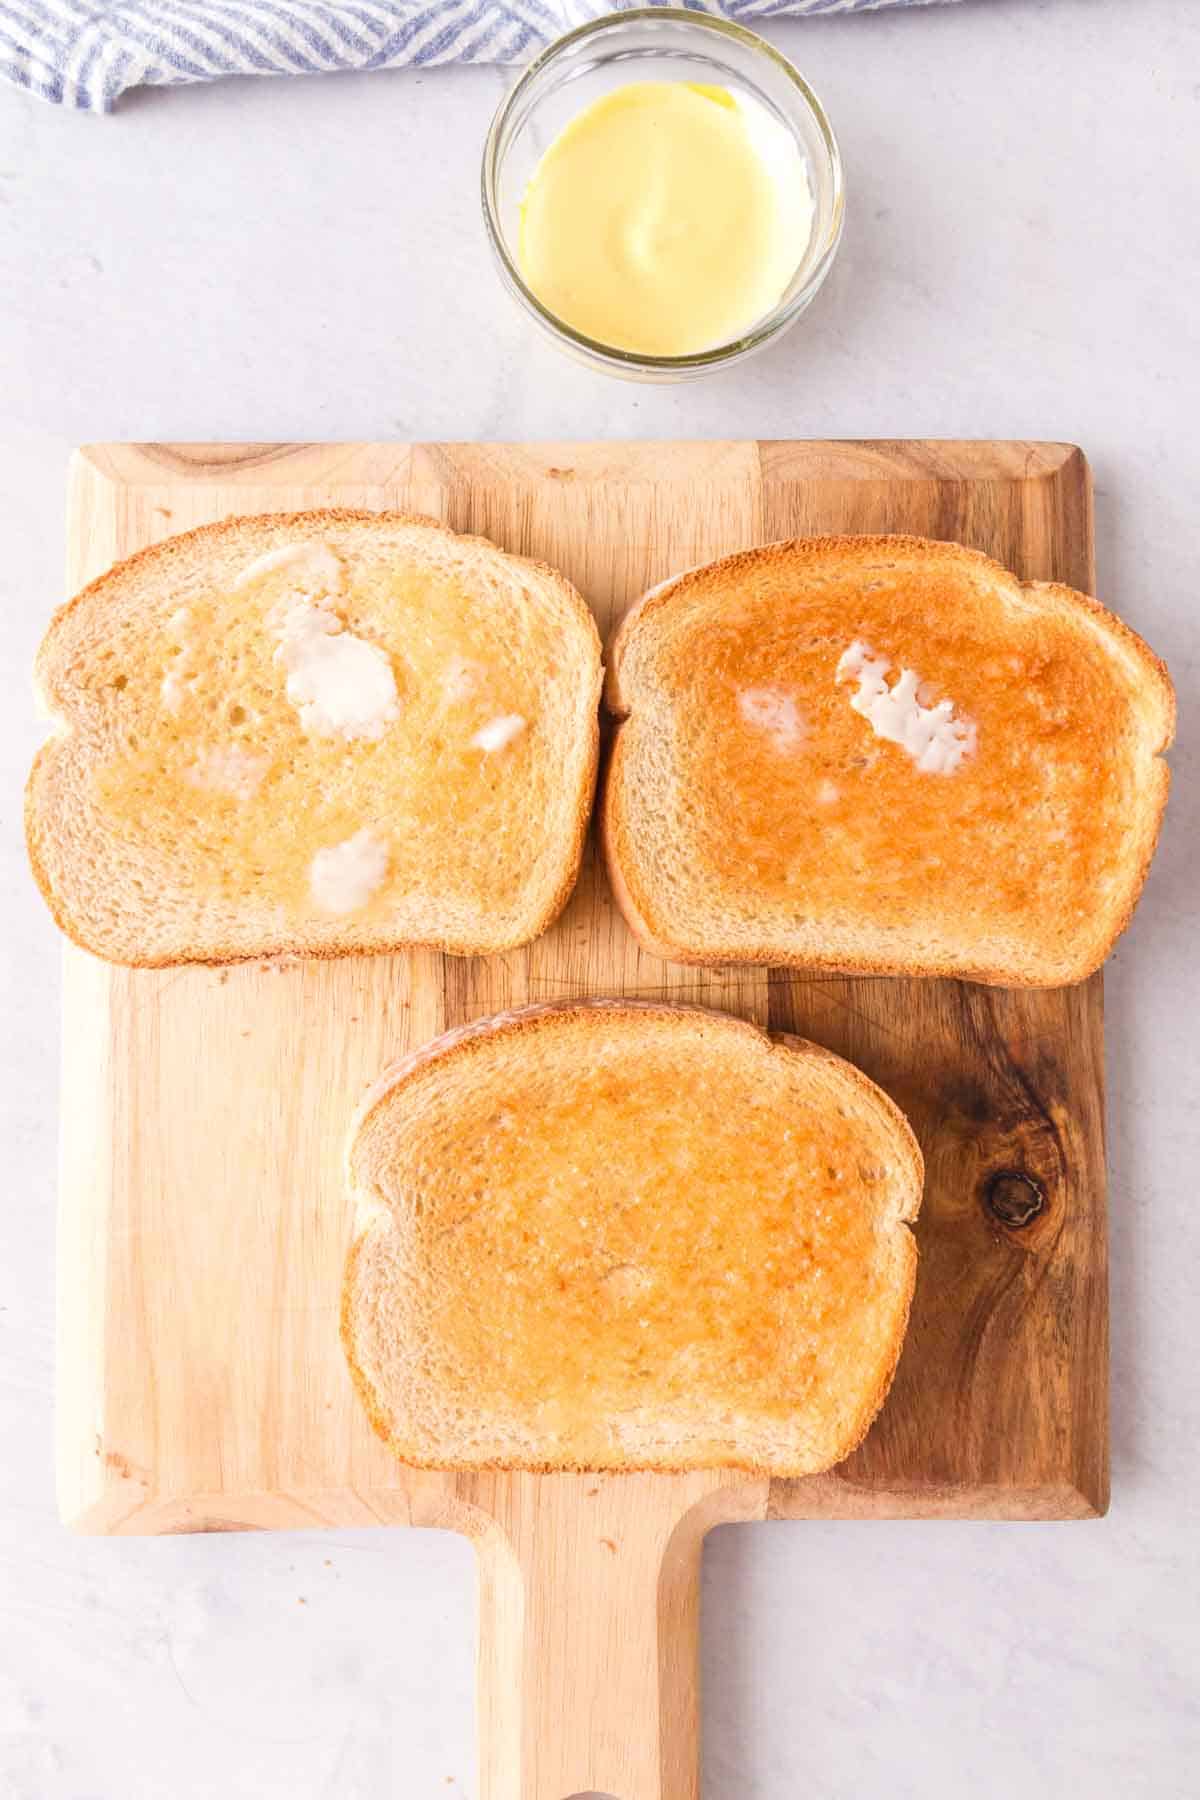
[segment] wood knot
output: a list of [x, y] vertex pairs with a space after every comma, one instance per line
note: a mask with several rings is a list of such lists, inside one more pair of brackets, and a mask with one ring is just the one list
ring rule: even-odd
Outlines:
[[1029, 1226], [1045, 1212], [1048, 1203], [1044, 1189], [1034, 1178], [1020, 1171], [1007, 1169], [994, 1172], [986, 1182], [983, 1197], [984, 1210], [1006, 1229], [1020, 1230]]

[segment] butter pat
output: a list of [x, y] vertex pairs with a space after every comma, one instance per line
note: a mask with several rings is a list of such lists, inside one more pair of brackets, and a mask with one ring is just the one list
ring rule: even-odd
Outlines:
[[503, 749], [526, 729], [526, 720], [520, 715], [510, 714], [494, 718], [476, 731], [471, 740], [472, 746], [490, 753]]
[[748, 725], [766, 735], [776, 749], [782, 752], [797, 749], [807, 735], [805, 723], [792, 694], [781, 686], [741, 689], [738, 694], [739, 711]]
[[381, 648], [347, 630], [338, 615], [323, 605], [300, 598], [271, 616], [280, 641], [273, 660], [287, 671], [286, 690], [288, 700], [297, 708], [303, 730], [317, 736], [341, 736], [347, 739], [379, 739], [399, 715], [398, 693], [390, 660]]
[[851, 707], [867, 719], [876, 735], [905, 749], [921, 771], [952, 775], [976, 749], [977, 734], [974, 722], [955, 716], [954, 704], [946, 698], [931, 706], [922, 703], [923, 682], [913, 670], [902, 669], [898, 680], [890, 688], [885, 679], [892, 666], [887, 657], [877, 656], [863, 641], [854, 640], [839, 659], [834, 680], [839, 684], [854, 680], [858, 691], [850, 698]]
[[364, 907], [385, 880], [389, 864], [389, 853], [386, 843], [369, 828], [364, 828], [340, 843], [320, 850], [313, 857], [310, 868], [310, 890], [315, 905], [323, 912], [336, 915], [347, 915]]
[[189, 782], [197, 788], [224, 793], [241, 802], [251, 799], [259, 787], [268, 767], [268, 758], [249, 751], [234, 741], [227, 744], [208, 747], [199, 754], [188, 775]]
[[456, 705], [472, 697], [479, 689], [488, 674], [485, 666], [478, 661], [455, 654], [450, 658], [442, 671], [440, 681], [442, 696], [447, 704]]
[[181, 710], [185, 696], [190, 684], [187, 678], [186, 652], [180, 652], [172, 661], [160, 684], [160, 696], [162, 704], [167, 711], [177, 716]]

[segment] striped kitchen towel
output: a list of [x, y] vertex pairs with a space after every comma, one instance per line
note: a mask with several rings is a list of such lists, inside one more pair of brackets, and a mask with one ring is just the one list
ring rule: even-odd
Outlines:
[[[277, 75], [460, 62], [519, 63], [575, 24], [621, 7], [621, 0], [107, 0], [0, 0], [0, 75], [52, 102], [94, 112], [108, 112], [122, 93], [137, 85], [173, 85], [239, 74]], [[883, 6], [932, 4], [935, 0], [681, 0], [693, 10], [713, 11], [751, 24], [781, 16], [854, 12]]]

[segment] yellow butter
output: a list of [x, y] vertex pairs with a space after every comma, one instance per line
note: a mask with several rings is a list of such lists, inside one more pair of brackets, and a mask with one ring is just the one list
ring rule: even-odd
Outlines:
[[716, 347], [742, 335], [779, 303], [812, 236], [813, 204], [802, 154], [791, 132], [757, 100], [725, 89], [681, 82], [643, 81], [626, 84], [592, 103], [569, 122], [545, 151], [530, 181], [521, 212], [519, 259], [523, 278], [542, 304], [571, 327], [606, 345], [645, 355], [683, 355]]

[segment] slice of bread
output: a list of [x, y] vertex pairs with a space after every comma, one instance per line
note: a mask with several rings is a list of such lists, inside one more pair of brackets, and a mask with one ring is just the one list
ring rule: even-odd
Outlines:
[[1165, 667], [1136, 635], [1093, 600], [1060, 585], [1021, 582], [989, 558], [960, 546], [897, 536], [780, 542], [689, 572], [649, 592], [624, 620], [611, 651], [606, 703], [620, 720], [605, 787], [602, 821], [610, 878], [631, 927], [646, 946], [669, 959], [692, 962], [748, 961], [845, 972], [962, 977], [1011, 986], [1073, 984], [1097, 968], [1130, 918], [1156, 843], [1170, 777], [1161, 756], [1174, 734], [1174, 695]]
[[102, 576], [56, 613], [37, 658], [37, 686], [59, 729], [37, 757], [27, 789], [27, 839], [35, 875], [61, 928], [84, 947], [112, 961], [145, 966], [286, 955], [329, 956], [423, 944], [458, 953], [499, 951], [532, 939], [554, 920], [575, 882], [595, 782], [601, 668], [596, 624], [582, 599], [560, 574], [427, 520], [391, 514], [329, 511], [229, 519], [150, 547]]
[[885, 1397], [904, 1337], [917, 1257], [911, 1231], [924, 1179], [921, 1153], [902, 1113], [860, 1071], [823, 1049], [705, 1010], [611, 1000], [534, 1007], [451, 1032], [387, 1071], [366, 1100], [349, 1144], [347, 1169], [358, 1212], [343, 1294], [342, 1341], [374, 1426], [406, 1463], [425, 1467], [551, 1470], [682, 1470], [722, 1466], [795, 1476], [831, 1467], [860, 1441]]

